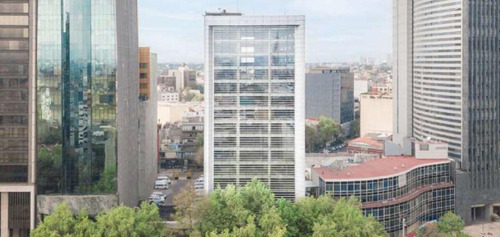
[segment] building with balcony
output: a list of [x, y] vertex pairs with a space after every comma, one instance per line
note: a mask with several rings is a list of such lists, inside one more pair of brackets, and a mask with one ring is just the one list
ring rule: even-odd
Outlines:
[[206, 13], [205, 18], [205, 139], [204, 161], [205, 191], [210, 192], [219, 185], [224, 188], [229, 184], [242, 186], [256, 178], [267, 184], [277, 198], [295, 199], [305, 195], [304, 161], [305, 151], [305, 102], [305, 44], [305, 20], [304, 16], [246, 16], [239, 13], [229, 13], [224, 11], [220, 13]]

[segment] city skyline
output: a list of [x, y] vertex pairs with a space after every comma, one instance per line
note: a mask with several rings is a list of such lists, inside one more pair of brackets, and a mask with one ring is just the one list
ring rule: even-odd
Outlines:
[[[225, 9], [229, 12], [240, 12], [246, 15], [305, 15], [307, 20], [306, 31], [306, 63], [339, 62], [357, 62], [362, 57], [372, 57], [380, 61], [385, 60], [392, 50], [391, 0], [374, 0], [370, 1], [356, 0], [338, 0], [334, 1], [318, 0], [307, 1], [301, 0], [280, 0], [269, 2], [263, 0], [249, 1], [220, 0], [208, 1], [183, 1], [181, 4], [173, 0], [139, 0], [139, 45], [149, 45], [158, 55], [158, 63], [203, 63], [203, 20], [202, 16], [206, 11], [211, 12]], [[266, 8], [260, 8], [265, 2]]]

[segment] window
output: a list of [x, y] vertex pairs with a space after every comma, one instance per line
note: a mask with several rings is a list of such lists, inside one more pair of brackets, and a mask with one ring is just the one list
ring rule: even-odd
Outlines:
[[148, 68], [148, 64], [146, 63], [140, 63], [140, 68], [144, 69]]
[[140, 83], [140, 89], [147, 89], [148, 88], [148, 84], [146, 83]]
[[140, 78], [147, 78], [148, 77], [147, 73], [140, 73]]

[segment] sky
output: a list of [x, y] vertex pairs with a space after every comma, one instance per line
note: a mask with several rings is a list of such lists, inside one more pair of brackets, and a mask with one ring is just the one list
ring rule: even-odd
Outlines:
[[392, 13], [391, 0], [138, 0], [139, 8], [139, 40], [140, 46], [150, 46], [152, 51], [158, 53], [158, 63], [203, 63], [203, 14], [207, 11], [218, 11], [218, 9], [225, 9], [229, 12], [240, 12], [246, 15], [306, 15], [306, 63], [336, 62], [357, 62], [362, 57], [373, 57], [380, 60], [385, 60], [392, 50]]

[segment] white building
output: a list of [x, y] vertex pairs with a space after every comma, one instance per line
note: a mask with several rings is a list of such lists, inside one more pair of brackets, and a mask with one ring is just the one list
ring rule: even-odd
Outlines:
[[438, 1], [418, 0], [393, 0], [394, 52], [395, 61], [393, 66], [394, 78], [394, 141], [400, 143], [404, 137], [415, 137], [418, 141], [431, 140], [449, 143], [448, 155], [455, 160], [456, 213], [460, 214], [466, 223], [491, 219], [491, 213], [500, 213], [500, 153], [500, 82], [499, 78], [500, 72], [500, 1], [442, 0]]
[[392, 133], [393, 129], [392, 125], [393, 115], [392, 111], [393, 107], [392, 96], [386, 94], [378, 93], [365, 93], [360, 96], [360, 136], [363, 137], [370, 133]]
[[179, 93], [175, 92], [166, 91], [162, 91], [160, 101], [165, 102], [171, 103], [175, 103], [179, 102]]
[[267, 183], [276, 196], [293, 199], [305, 196], [305, 173], [304, 168], [305, 146], [305, 51], [305, 16], [244, 16], [239, 13], [206, 13], [205, 18], [205, 118], [205, 189], [209, 192], [219, 185], [223, 188], [232, 183], [241, 187], [255, 178]]

